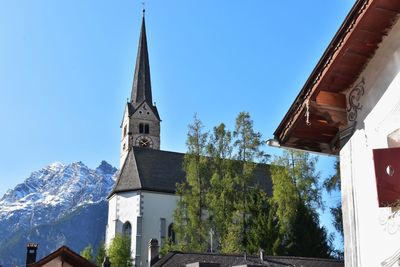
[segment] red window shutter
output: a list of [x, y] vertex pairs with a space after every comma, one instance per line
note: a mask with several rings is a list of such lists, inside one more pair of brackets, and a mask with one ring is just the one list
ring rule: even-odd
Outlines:
[[373, 151], [373, 155], [375, 170], [376, 181], [378, 197], [379, 207], [386, 207], [393, 206], [396, 204], [400, 204], [400, 146], [399, 148], [375, 149]]

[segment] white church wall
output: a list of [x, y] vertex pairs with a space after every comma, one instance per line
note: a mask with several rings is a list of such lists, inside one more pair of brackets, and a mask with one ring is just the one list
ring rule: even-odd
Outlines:
[[397, 263], [397, 259], [400, 254], [400, 217], [390, 208], [379, 208], [377, 194], [372, 150], [376, 148], [388, 148], [387, 136], [400, 127], [400, 23], [397, 23], [383, 41], [376, 53], [360, 76], [360, 78], [355, 84], [361, 82], [364, 78], [364, 93], [360, 98], [361, 109], [357, 111], [356, 127], [353, 135], [340, 152], [342, 183], [342, 195], [345, 241], [345, 266], [392, 266]]
[[160, 248], [162, 244], [161, 235], [161, 219], [165, 219], [165, 223], [166, 229], [165, 228], [166, 237], [168, 234], [168, 227], [173, 221], [173, 213], [177, 205], [178, 196], [172, 194], [168, 194], [152, 192], [142, 192], [143, 218], [142, 236], [141, 249], [141, 258], [140, 256], [141, 266], [148, 266], [148, 249], [149, 241], [154, 238], [158, 240]]
[[108, 248], [116, 234], [122, 234], [123, 224], [129, 222], [132, 228], [131, 235], [131, 246], [132, 258], [134, 259], [136, 255], [136, 247], [137, 219], [139, 217], [141, 217], [142, 208], [141, 203], [141, 197], [140, 192], [127, 192], [123, 193], [114, 194], [109, 200], [108, 222], [107, 226], [106, 239], [106, 246]]

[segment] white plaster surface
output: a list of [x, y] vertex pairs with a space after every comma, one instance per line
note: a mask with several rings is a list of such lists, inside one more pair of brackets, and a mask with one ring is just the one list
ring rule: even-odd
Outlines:
[[397, 260], [400, 253], [400, 217], [390, 208], [379, 208], [378, 203], [372, 150], [376, 148], [388, 148], [388, 135], [400, 128], [400, 23], [397, 23], [382, 43], [376, 53], [358, 79], [365, 78], [365, 92], [360, 101], [362, 108], [358, 113], [356, 129], [352, 137], [342, 149], [340, 153], [342, 181], [342, 195], [345, 241], [345, 266], [399, 266]]
[[[160, 247], [161, 245], [160, 232], [160, 219], [163, 218], [166, 220], [166, 233], [169, 225], [173, 222], [173, 213], [176, 207], [178, 197], [172, 194], [152, 192], [136, 191], [137, 192], [118, 193], [109, 199], [109, 210], [107, 231], [106, 238], [106, 246], [108, 247], [116, 233], [122, 233], [122, 225], [128, 220], [132, 226], [132, 240], [131, 244], [132, 252], [132, 259], [140, 259], [136, 266], [148, 266], [148, 245], [150, 240], [154, 238], [158, 240]], [[136, 248], [137, 219], [138, 215], [142, 217], [142, 229], [139, 229], [140, 235], [140, 249]]]

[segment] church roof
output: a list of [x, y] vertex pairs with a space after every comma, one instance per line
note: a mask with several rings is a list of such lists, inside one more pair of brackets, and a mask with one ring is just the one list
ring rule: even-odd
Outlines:
[[182, 166], [184, 154], [180, 153], [171, 152], [133, 146], [129, 151], [116, 182], [116, 184], [111, 193], [110, 196], [115, 193], [122, 192], [140, 190], [145, 190], [170, 193], [174, 193], [176, 183], [184, 181], [185, 173]]
[[[185, 181], [185, 173], [183, 167], [184, 153], [173, 152], [137, 147], [131, 147], [119, 174], [115, 185], [109, 196], [110, 198], [114, 193], [142, 190], [157, 192], [161, 192], [174, 194], [176, 189], [176, 184]], [[255, 183], [265, 189], [269, 195], [272, 191], [272, 185], [268, 170], [268, 165], [264, 164], [258, 164], [254, 173]]]
[[151, 87], [150, 70], [148, 52], [147, 43], [145, 23], [145, 18], [143, 13], [141, 31], [139, 41], [137, 56], [131, 95], [131, 101], [136, 108], [138, 104], [141, 104], [145, 99], [152, 106], [152, 96]]
[[278, 267], [290, 266], [319, 267], [343, 267], [344, 265], [343, 261], [330, 259], [312, 258], [281, 256], [264, 256], [263, 262], [259, 257], [253, 256], [247, 256], [245, 260], [244, 255], [213, 254], [211, 253], [196, 253], [174, 252], [170, 252], [153, 265], [153, 267], [185, 267], [192, 263], [206, 263], [203, 265], [193, 265], [196, 266], [217, 266], [221, 267], [242, 266], [256, 266], [263, 267], [261, 266]]

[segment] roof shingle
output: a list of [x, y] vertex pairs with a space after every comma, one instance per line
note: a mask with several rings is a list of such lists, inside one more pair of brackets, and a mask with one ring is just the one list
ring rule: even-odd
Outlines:
[[[111, 192], [109, 197], [118, 192], [123, 192], [141, 190], [169, 193], [175, 193], [176, 188], [176, 184], [185, 181], [185, 172], [183, 168], [184, 153], [165, 151], [146, 148], [132, 147], [129, 151], [124, 164], [117, 178], [116, 184]], [[267, 193], [271, 195], [272, 187], [268, 165], [264, 164], [258, 164], [254, 172], [254, 183], [264, 188]]]
[[199, 262], [208, 263], [216, 263], [220, 264], [220, 267], [245, 266], [257, 266], [280, 267], [286, 266], [318, 267], [343, 267], [344, 265], [343, 261], [330, 259], [312, 258], [280, 256], [266, 256], [262, 262], [259, 257], [253, 256], [247, 256], [245, 260], [244, 255], [213, 254], [209, 253], [194, 253], [170, 252], [153, 265], [153, 267], [186, 267], [187, 264]]

